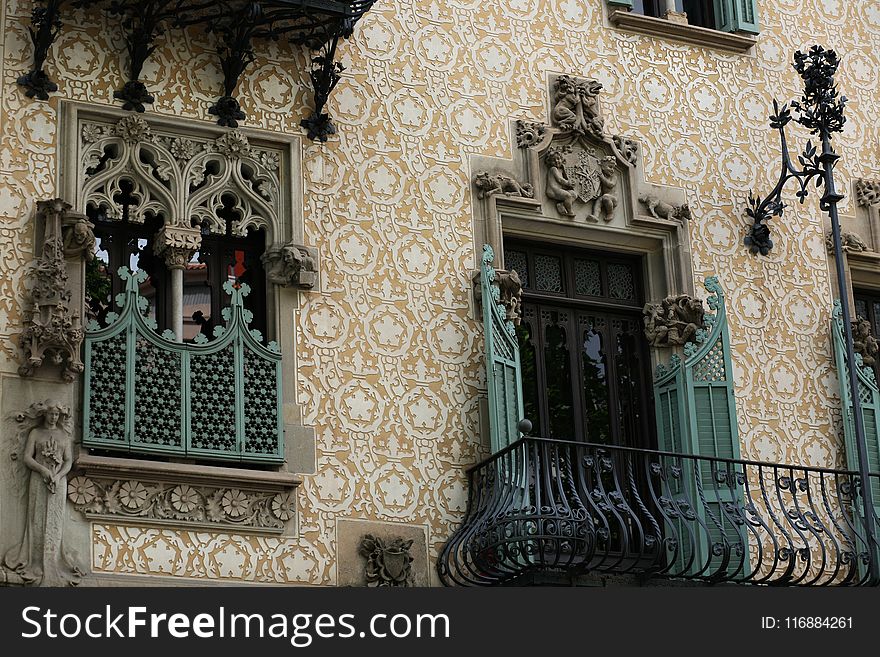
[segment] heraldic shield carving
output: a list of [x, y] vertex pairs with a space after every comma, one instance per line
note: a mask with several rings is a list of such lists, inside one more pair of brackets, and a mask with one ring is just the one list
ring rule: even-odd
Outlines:
[[413, 558], [409, 553], [414, 541], [398, 538], [388, 541], [370, 534], [366, 534], [361, 541], [359, 552], [366, 560], [365, 573], [367, 586], [374, 587], [412, 587], [411, 566]]
[[564, 155], [565, 161], [564, 169], [567, 177], [574, 185], [574, 190], [577, 194], [577, 198], [582, 202], [586, 203], [598, 197], [600, 190], [600, 166], [599, 161], [595, 155], [595, 149], [579, 149], [575, 151], [570, 151]]

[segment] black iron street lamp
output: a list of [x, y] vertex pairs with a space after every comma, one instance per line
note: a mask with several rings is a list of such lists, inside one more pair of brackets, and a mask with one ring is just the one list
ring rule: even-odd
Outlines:
[[[808, 54], [796, 51], [793, 66], [804, 81], [804, 92], [801, 100], [779, 106], [775, 99], [771, 124], [780, 134], [782, 171], [775, 187], [764, 199], [750, 196], [747, 212], [754, 222], [744, 241], [753, 254], [767, 255], [773, 246], [767, 221], [774, 216], [783, 217], [784, 204], [781, 198], [782, 189], [792, 178], [800, 185], [796, 195], [801, 203], [807, 198], [810, 183], [824, 190], [819, 206], [830, 216], [839, 295], [841, 300], [843, 325], [857, 449], [871, 582], [877, 583], [880, 579], [880, 566], [877, 562], [877, 543], [874, 528], [875, 522], [869, 475], [867, 447], [859, 392], [850, 313], [848, 305], [837, 203], [845, 197], [835, 189], [833, 172], [836, 161], [840, 158], [831, 145], [832, 135], [842, 131], [845, 122], [844, 109], [848, 98], [839, 94], [833, 78], [840, 61], [835, 51], [813, 45]], [[795, 121], [809, 130], [821, 142], [815, 146], [810, 138], [798, 158], [799, 168], [793, 164], [789, 155], [785, 132], [786, 125], [793, 120], [791, 109], [797, 113]]]

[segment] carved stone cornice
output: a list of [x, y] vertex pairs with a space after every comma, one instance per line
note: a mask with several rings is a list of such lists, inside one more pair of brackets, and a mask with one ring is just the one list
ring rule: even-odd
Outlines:
[[18, 369], [19, 376], [30, 376], [42, 366], [47, 356], [54, 365], [63, 365], [61, 376], [64, 381], [71, 382], [84, 368], [79, 353], [84, 334], [79, 313], [70, 310], [71, 293], [67, 286], [68, 278], [65, 260], [65, 247], [62, 231], [63, 221], [71, 206], [60, 198], [37, 202], [37, 221], [44, 225], [42, 252], [32, 263], [25, 274], [26, 282], [25, 306], [22, 331], [19, 337], [19, 344], [24, 353], [24, 361]]
[[318, 281], [317, 254], [315, 250], [292, 242], [277, 244], [267, 249], [261, 258], [265, 268], [267, 277], [270, 282], [286, 287], [295, 287], [303, 289], [314, 289]]
[[757, 39], [743, 34], [722, 32], [717, 30], [677, 22], [673, 20], [648, 16], [629, 11], [619, 9], [609, 12], [609, 21], [611, 25], [620, 29], [650, 36], [655, 38], [660, 37], [717, 50], [736, 53], [745, 52], [757, 44]]
[[75, 508], [88, 518], [118, 521], [125, 519], [151, 525], [168, 525], [227, 531], [246, 531], [250, 533], [289, 533], [296, 512], [295, 489], [301, 482], [301, 478], [289, 473], [254, 471], [220, 467], [141, 461], [134, 459], [80, 455], [74, 465], [75, 475], [68, 485], [68, 498]]
[[855, 182], [855, 195], [857, 203], [861, 206], [870, 206], [880, 204], [880, 181], [873, 181], [860, 179]]

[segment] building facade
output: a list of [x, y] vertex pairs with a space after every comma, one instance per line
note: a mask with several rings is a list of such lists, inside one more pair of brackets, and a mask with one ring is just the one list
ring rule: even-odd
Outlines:
[[[869, 583], [876, 550], [868, 518], [860, 515], [859, 470], [839, 368], [846, 368], [843, 331], [835, 338], [836, 263], [825, 242], [830, 226], [814, 189], [801, 205], [794, 185], [783, 190], [784, 214], [769, 221], [772, 243], [751, 231], [748, 196], [767, 196], [780, 174], [780, 139], [769, 123], [773, 102], [801, 98], [804, 83], [792, 66], [793, 53], [820, 44], [838, 51], [847, 122], [834, 138], [849, 294], [843, 303], [866, 320], [855, 328], [869, 461], [880, 468], [874, 411], [880, 410], [872, 369], [880, 310], [880, 118], [874, 98], [880, 83], [880, 7], [841, 0], [735, 0], [658, 3], [620, 0], [494, 0], [224, 3], [172, 13], [169, 3], [10, 1], [3, 4], [0, 103], [0, 411], [0, 545], [4, 583], [121, 585], [261, 583], [322, 586], [583, 581], [598, 575], [630, 574], [802, 584]], [[809, 132], [792, 122], [788, 145], [798, 154]]]

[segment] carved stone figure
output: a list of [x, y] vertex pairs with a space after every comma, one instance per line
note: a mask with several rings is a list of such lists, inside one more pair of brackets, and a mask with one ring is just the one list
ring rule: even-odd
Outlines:
[[62, 379], [70, 383], [84, 368], [79, 352], [84, 335], [79, 314], [69, 308], [71, 293], [67, 286], [68, 279], [65, 261], [65, 249], [61, 232], [62, 219], [71, 206], [59, 198], [37, 203], [37, 218], [44, 224], [44, 239], [41, 256], [36, 258], [26, 273], [27, 289], [25, 297], [26, 303], [19, 343], [24, 353], [24, 361], [18, 369], [19, 376], [31, 376], [48, 357], [53, 364], [63, 365]]
[[61, 227], [64, 247], [64, 254], [66, 258], [83, 258], [91, 261], [95, 256], [95, 247], [96, 241], [93, 231], [94, 225], [83, 215], [66, 212], [63, 218]]
[[[76, 585], [84, 573], [66, 552], [62, 543], [67, 492], [67, 477], [72, 465], [72, 440], [69, 408], [50, 400], [35, 403], [14, 419], [21, 425], [17, 435], [21, 448], [21, 461], [26, 468], [27, 482], [26, 497], [27, 507], [25, 523], [20, 542], [6, 552], [3, 563], [5, 567], [17, 573], [27, 584], [38, 586], [57, 586]], [[18, 461], [18, 452], [12, 456]]]
[[522, 293], [522, 283], [516, 270], [496, 270], [496, 283], [498, 284], [500, 292], [500, 302], [505, 306], [507, 313], [506, 319], [516, 325], [520, 325], [521, 315]]
[[617, 185], [617, 162], [615, 156], [606, 156], [600, 162], [600, 172], [599, 176], [600, 184], [600, 194], [595, 200], [593, 206], [593, 211], [591, 217], [595, 220], [601, 219], [609, 223], [613, 218], [614, 212], [618, 204], [618, 200], [615, 194], [615, 189]]
[[268, 280], [278, 285], [311, 289], [317, 284], [318, 273], [315, 259], [306, 247], [289, 242], [284, 244], [277, 244], [267, 249], [262, 258]]
[[655, 218], [682, 222], [683, 223], [690, 219], [690, 211], [687, 204], [674, 206], [666, 202], [651, 194], [643, 194], [638, 197], [639, 202], [645, 206], [649, 214]]
[[[863, 239], [857, 233], [851, 232], [841, 232], [841, 246], [843, 251], [848, 252], [863, 252], [870, 251], [870, 249]], [[834, 246], [832, 232], [828, 231], [825, 242], [828, 253], [834, 253]]]
[[359, 548], [359, 554], [366, 559], [365, 574], [367, 586], [374, 587], [412, 587], [412, 579], [411, 566], [413, 558], [409, 552], [414, 540], [406, 540], [398, 538], [387, 542], [383, 539], [367, 533], [361, 541]]
[[534, 193], [533, 187], [529, 184], [520, 183], [510, 176], [503, 174], [491, 174], [486, 171], [481, 171], [476, 174], [474, 180], [475, 187], [479, 190], [477, 196], [482, 199], [498, 194], [513, 197], [534, 198]]
[[876, 363], [877, 355], [880, 348], [876, 339], [873, 335], [871, 322], [860, 316], [852, 324], [853, 342], [854, 352], [861, 355], [864, 366], [873, 367]]
[[861, 179], [856, 182], [855, 189], [855, 194], [858, 204], [862, 206], [867, 206], [880, 204], [880, 181], [872, 181]]
[[633, 165], [637, 163], [639, 144], [637, 141], [616, 134], [612, 139], [615, 146], [626, 161]]
[[556, 78], [554, 86], [553, 108], [551, 114], [552, 121], [560, 130], [577, 132], [581, 134], [589, 134], [601, 138], [604, 133], [604, 124], [599, 116], [598, 107], [598, 95], [602, 88], [601, 84], [594, 80], [589, 80], [578, 82], [573, 78], [567, 75], [561, 75]]
[[645, 335], [651, 346], [657, 348], [679, 346], [693, 340], [698, 329], [702, 328], [704, 324], [704, 310], [702, 301], [684, 294], [667, 296], [661, 303], [649, 303], [645, 305], [643, 310]]
[[515, 135], [518, 148], [530, 148], [535, 146], [543, 140], [546, 134], [547, 127], [542, 123], [519, 120], [516, 123], [516, 128]]
[[559, 214], [571, 217], [575, 216], [572, 206], [574, 200], [578, 198], [578, 193], [575, 189], [575, 184], [568, 178], [565, 168], [566, 160], [563, 151], [552, 146], [546, 153], [547, 176], [545, 190], [546, 196], [551, 200], [556, 202], [556, 208]]

